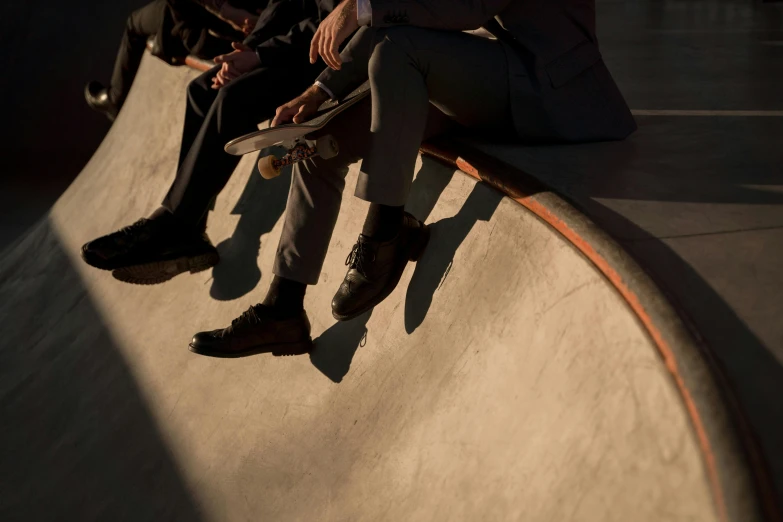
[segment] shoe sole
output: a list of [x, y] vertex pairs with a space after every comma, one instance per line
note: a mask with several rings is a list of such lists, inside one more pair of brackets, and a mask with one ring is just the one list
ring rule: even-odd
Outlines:
[[127, 283], [141, 285], [150, 285], [163, 283], [184, 272], [197, 273], [213, 267], [219, 263], [219, 255], [215, 252], [195, 256], [178, 258], [173, 260], [154, 262], [115, 269], [111, 272], [115, 279]]
[[285, 356], [304, 355], [312, 351], [313, 345], [313, 340], [290, 343], [284, 343], [260, 345], [241, 352], [231, 353], [218, 352], [200, 349], [192, 344], [189, 345], [189, 350], [194, 353], [205, 356], [219, 358], [240, 358], [265, 353], [270, 353], [274, 356], [278, 357]]
[[[398, 271], [383, 290], [364, 307], [360, 310], [347, 315], [340, 315], [332, 311], [333, 317], [339, 321], [349, 321], [362, 315], [379, 304], [389, 296], [397, 286], [407, 265], [407, 263], [401, 265]], [[430, 231], [427, 225], [422, 227], [420, 232], [413, 242], [408, 257], [408, 262], [417, 262], [423, 254], [428, 244], [430, 236]]]

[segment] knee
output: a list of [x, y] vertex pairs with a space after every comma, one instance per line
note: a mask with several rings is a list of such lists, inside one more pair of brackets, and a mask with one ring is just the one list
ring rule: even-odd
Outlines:
[[131, 35], [135, 35], [136, 33], [135, 15], [136, 13], [135, 12], [130, 15], [129, 15], [126, 20], [125, 25], [125, 31]]
[[393, 47], [407, 53], [411, 53], [417, 50], [421, 40], [429, 31], [428, 29], [412, 26], [406, 26], [402, 25], [379, 29], [377, 37], [381, 45], [386, 44], [386, 47]]
[[408, 26], [398, 26], [379, 29], [378, 42], [371, 56], [369, 66], [369, 72], [371, 76], [375, 76], [382, 72], [388, 72], [415, 61], [418, 47], [416, 43], [421, 29]]
[[144, 35], [137, 21], [143, 15], [141, 9], [131, 13], [127, 18], [125, 25], [125, 29], [128, 34], [132, 36], [147, 36], [149, 35]]

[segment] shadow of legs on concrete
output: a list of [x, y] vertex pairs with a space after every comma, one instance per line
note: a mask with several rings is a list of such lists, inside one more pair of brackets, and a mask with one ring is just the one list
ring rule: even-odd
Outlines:
[[504, 197], [501, 193], [482, 184], [476, 184], [460, 210], [454, 217], [443, 219], [430, 226], [431, 236], [429, 245], [423, 256], [418, 262], [408, 288], [405, 303], [405, 328], [408, 333], [412, 333], [422, 323], [428, 312], [436, 290], [447, 276], [453, 262], [454, 255], [477, 221], [488, 221]]
[[405, 209], [419, 220], [426, 221], [441, 195], [452, 179], [455, 174], [454, 169], [446, 166], [431, 158], [423, 157], [421, 167], [412, 184], [408, 201]]
[[339, 383], [348, 372], [354, 355], [358, 348], [364, 345], [368, 331], [367, 324], [372, 314], [372, 310], [357, 318], [350, 321], [335, 323], [314, 340], [315, 347], [309, 356], [313, 365], [333, 382]]
[[[221, 260], [219, 264], [213, 268], [213, 278], [209, 296], [217, 300], [234, 300], [251, 292], [262, 278], [257, 259], [261, 243], [260, 239], [263, 234], [270, 232], [280, 218], [285, 209], [292, 169], [287, 169], [277, 178], [270, 180], [264, 180], [255, 166], [241, 197], [232, 212], [241, 216], [232, 236], [217, 245]], [[262, 155], [267, 155], [269, 151], [262, 151]]]

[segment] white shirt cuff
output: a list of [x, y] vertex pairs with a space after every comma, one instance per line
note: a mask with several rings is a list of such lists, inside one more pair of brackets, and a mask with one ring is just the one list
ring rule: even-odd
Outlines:
[[332, 91], [321, 82], [317, 80], [313, 83], [321, 89], [334, 101], [335, 97]]
[[368, 26], [371, 24], [372, 14], [371, 0], [357, 0], [357, 20], [359, 26]]

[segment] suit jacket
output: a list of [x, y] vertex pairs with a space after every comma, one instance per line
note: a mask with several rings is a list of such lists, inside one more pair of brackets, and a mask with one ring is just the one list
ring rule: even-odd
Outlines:
[[[191, 54], [211, 59], [217, 52], [226, 52], [230, 47], [227, 42], [221, 46], [210, 45], [211, 32], [228, 41], [242, 40], [245, 36], [218, 17], [220, 0], [166, 0], [160, 7], [160, 25], [154, 37], [153, 55], [171, 64], [176, 64], [175, 59]], [[227, 0], [231, 4], [252, 12], [266, 7], [270, 0]]]
[[[623, 139], [636, 129], [636, 124], [623, 97], [602, 60], [595, 31], [595, 1], [589, 0], [371, 0], [372, 28], [407, 25], [436, 29], [460, 31], [484, 28], [502, 42], [507, 56], [512, 113], [519, 137], [523, 139], [576, 142]], [[361, 82], [362, 71], [350, 66], [339, 71], [325, 70], [318, 79], [339, 97], [351, 86]], [[353, 50], [349, 44], [345, 51], [369, 52], [365, 49]]]
[[340, 0], [271, 0], [260, 14], [259, 19], [252, 33], [243, 42], [255, 50], [263, 66], [277, 65], [289, 65], [293, 67], [310, 67], [308, 57], [310, 42], [320, 22], [334, 10]]

